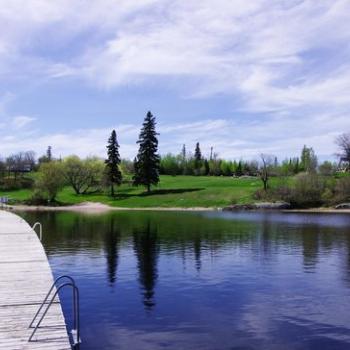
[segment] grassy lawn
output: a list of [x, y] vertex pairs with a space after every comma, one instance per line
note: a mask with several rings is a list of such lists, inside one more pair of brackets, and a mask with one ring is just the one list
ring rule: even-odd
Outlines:
[[[155, 187], [150, 195], [146, 194], [144, 188], [140, 187], [139, 188], [124, 184], [119, 188], [117, 196], [113, 198], [101, 193], [94, 194], [76, 195], [71, 187], [65, 187], [59, 194], [57, 198], [58, 201], [65, 204], [75, 204], [88, 201], [97, 202], [119, 207], [192, 207], [220, 207], [235, 203], [248, 203], [254, 201], [253, 196], [254, 192], [262, 187], [262, 183], [259, 179], [249, 178], [211, 177], [179, 176], [170, 176], [162, 175], [159, 186]], [[0, 196], [9, 196], [13, 202], [22, 202], [31, 197], [31, 190], [16, 190], [18, 191], [0, 192]], [[282, 180], [273, 177], [271, 184], [273, 185]]]

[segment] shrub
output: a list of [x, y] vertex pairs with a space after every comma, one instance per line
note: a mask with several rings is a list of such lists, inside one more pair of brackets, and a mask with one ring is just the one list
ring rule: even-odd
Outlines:
[[41, 164], [39, 170], [38, 178], [35, 185], [38, 195], [40, 194], [41, 197], [46, 199], [49, 202], [54, 202], [58, 192], [63, 188], [64, 184], [64, 178], [62, 168], [62, 164], [53, 161], [51, 162]]
[[295, 182], [292, 188], [290, 201], [293, 206], [302, 207], [306, 207], [319, 206], [323, 204], [322, 196], [325, 186], [323, 179], [319, 176], [315, 174], [307, 174], [303, 173], [296, 176]]
[[40, 190], [36, 189], [33, 193], [31, 197], [27, 202], [30, 205], [43, 205], [47, 204], [47, 199]]
[[24, 177], [16, 177], [18, 178], [10, 177], [5, 177], [0, 180], [0, 187], [1, 189], [6, 191], [15, 190], [19, 189], [32, 188], [34, 184], [34, 180], [30, 178]]
[[319, 171], [321, 175], [326, 176], [330, 176], [334, 175], [334, 174], [336, 170], [336, 166], [330, 162], [328, 161], [324, 161], [319, 167]]
[[344, 202], [346, 201], [350, 201], [350, 177], [344, 177], [339, 179], [338, 179], [336, 184], [335, 187], [335, 191], [334, 189], [335, 194], [334, 199], [336, 203]]
[[253, 198], [256, 200], [267, 200], [268, 198], [268, 192], [262, 189], [258, 189], [258, 191], [257, 189], [253, 195]]
[[278, 199], [278, 200], [282, 200], [286, 202], [291, 202], [291, 199], [292, 191], [291, 187], [286, 184], [282, 184], [284, 185], [277, 186], [277, 187], [273, 189], [274, 195], [274, 197]]

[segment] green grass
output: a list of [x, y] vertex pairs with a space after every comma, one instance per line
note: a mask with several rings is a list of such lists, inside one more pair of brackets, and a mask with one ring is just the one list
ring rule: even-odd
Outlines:
[[[140, 187], [135, 187], [125, 184], [118, 188], [117, 196], [114, 198], [101, 193], [94, 194], [76, 195], [71, 187], [66, 187], [61, 191], [57, 197], [57, 201], [66, 205], [79, 203], [89, 201], [102, 203], [118, 207], [181, 207], [185, 208], [192, 207], [222, 207], [234, 203], [249, 203], [254, 201], [253, 196], [254, 192], [262, 187], [262, 182], [257, 178], [239, 178], [221, 177], [167, 176], [163, 175], [159, 185], [153, 188], [152, 194], [146, 194], [144, 188]], [[31, 194], [31, 190], [17, 190], [4, 192], [0, 191], [0, 196], [9, 196], [13, 202], [22, 202], [30, 198]], [[273, 177], [271, 184], [273, 185], [282, 180]]]

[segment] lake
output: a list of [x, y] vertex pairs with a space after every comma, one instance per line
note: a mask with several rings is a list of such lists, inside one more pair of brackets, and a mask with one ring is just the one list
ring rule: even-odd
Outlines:
[[[76, 279], [81, 295], [81, 335], [83, 342], [81, 349], [126, 349], [130, 350], [187, 349], [243, 350], [254, 349], [350, 349], [350, 215], [333, 214], [258, 213], [116, 211], [103, 214], [87, 214], [63, 212], [20, 213], [30, 224], [39, 221], [43, 224], [43, 241], [54, 275], [69, 274]], [[71, 323], [69, 295], [63, 293], [61, 297], [66, 318]]]

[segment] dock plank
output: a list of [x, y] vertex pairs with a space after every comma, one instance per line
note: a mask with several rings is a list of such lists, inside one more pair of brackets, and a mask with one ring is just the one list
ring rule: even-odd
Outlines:
[[53, 282], [53, 278], [46, 254], [36, 234], [25, 220], [12, 213], [0, 210], [0, 350], [70, 350], [71, 348], [61, 305], [58, 296], [50, 309], [42, 324], [36, 333], [34, 341], [27, 342], [32, 330], [28, 327], [39, 306], [46, 295]]

